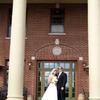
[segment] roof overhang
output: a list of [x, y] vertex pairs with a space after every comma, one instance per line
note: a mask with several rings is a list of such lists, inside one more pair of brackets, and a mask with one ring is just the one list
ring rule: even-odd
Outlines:
[[[34, 3], [32, 4], [37, 3], [66, 3], [64, 4], [69, 3], [87, 3], [87, 0], [27, 0], [27, 3]], [[3, 4], [8, 3], [12, 3], [14, 1], [12, 0], [0, 0], [0, 4], [5, 3]]]

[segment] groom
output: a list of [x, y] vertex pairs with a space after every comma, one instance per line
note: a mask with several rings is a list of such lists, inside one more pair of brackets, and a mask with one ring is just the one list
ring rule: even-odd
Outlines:
[[58, 100], [65, 100], [65, 87], [67, 80], [67, 74], [63, 72], [63, 68], [61, 67], [59, 67], [58, 71], [59, 69], [58, 73], [59, 71], [58, 78], [57, 86], [58, 96]]

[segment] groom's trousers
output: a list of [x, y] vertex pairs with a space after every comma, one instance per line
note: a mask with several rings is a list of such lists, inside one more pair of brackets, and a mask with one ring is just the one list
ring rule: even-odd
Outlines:
[[65, 100], [65, 90], [61, 91], [63, 90], [58, 90], [58, 100]]

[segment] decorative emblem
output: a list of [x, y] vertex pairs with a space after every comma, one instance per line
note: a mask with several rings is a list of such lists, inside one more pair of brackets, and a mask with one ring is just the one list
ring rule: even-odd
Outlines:
[[61, 55], [62, 51], [62, 48], [58, 46], [56, 46], [52, 49], [53, 55], [59, 56], [57, 55]]
[[56, 39], [55, 42], [55, 47], [53, 47], [52, 51], [53, 55], [57, 55], [55, 56], [61, 55], [62, 51], [62, 49], [59, 45], [60, 43], [59, 39]]

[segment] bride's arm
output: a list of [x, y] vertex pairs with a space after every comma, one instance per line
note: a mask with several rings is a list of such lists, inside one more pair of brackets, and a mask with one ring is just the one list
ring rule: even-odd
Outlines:
[[50, 84], [52, 80], [52, 75], [49, 75], [48, 80], [48, 84]]

